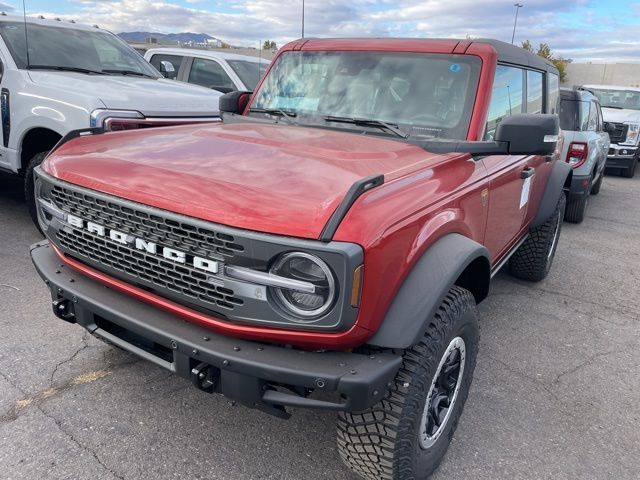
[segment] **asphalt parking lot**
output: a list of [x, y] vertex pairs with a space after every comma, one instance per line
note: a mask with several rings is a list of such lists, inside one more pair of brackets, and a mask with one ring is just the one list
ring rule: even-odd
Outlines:
[[[51, 312], [48, 292], [28, 260], [27, 247], [40, 239], [27, 214], [19, 180], [0, 176], [0, 451], [0, 477], [7, 479], [174, 479], [356, 479], [339, 461], [335, 445], [334, 414], [297, 410], [289, 421], [280, 420], [196, 390], [186, 381], [126, 353], [108, 347], [75, 326], [58, 321]], [[534, 285], [514, 280], [503, 272], [494, 279], [490, 296], [481, 306], [481, 347], [474, 381], [463, 416], [445, 460], [434, 478], [507, 479], [637, 479], [640, 471], [640, 271], [640, 176], [630, 180], [608, 175], [598, 196], [592, 197], [585, 221], [580, 225], [565, 224], [552, 272], [546, 280]]]

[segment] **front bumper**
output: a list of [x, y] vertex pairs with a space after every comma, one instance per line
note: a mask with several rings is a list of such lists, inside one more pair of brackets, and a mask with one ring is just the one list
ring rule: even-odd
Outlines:
[[628, 147], [612, 144], [609, 149], [606, 162], [606, 168], [620, 168], [627, 169], [631, 167], [635, 161], [638, 161], [638, 147]]
[[[54, 312], [59, 318], [80, 325], [95, 335], [192, 381], [196, 387], [206, 391], [220, 393], [247, 406], [260, 409], [279, 416], [286, 416], [283, 406], [291, 406], [355, 412], [365, 410], [384, 397], [401, 364], [401, 357], [386, 353], [371, 355], [344, 352], [311, 352], [238, 339], [221, 335], [155, 308], [85, 277], [63, 264], [45, 240], [31, 247], [31, 257], [36, 269], [51, 291]], [[334, 401], [307, 397], [310, 392], [331, 392], [338, 399]]]

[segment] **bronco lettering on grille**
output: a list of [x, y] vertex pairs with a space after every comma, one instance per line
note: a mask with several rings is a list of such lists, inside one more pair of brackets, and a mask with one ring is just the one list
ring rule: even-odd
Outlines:
[[192, 255], [176, 249], [162, 246], [144, 239], [135, 237], [126, 233], [104, 227], [91, 221], [87, 221], [81, 218], [71, 214], [66, 214], [66, 220], [70, 225], [102, 237], [107, 237], [115, 242], [130, 246], [138, 250], [142, 250], [150, 254], [160, 255], [166, 259], [179, 263], [184, 264], [188, 263], [195, 268], [207, 272], [217, 274], [219, 270], [219, 262], [212, 260]]

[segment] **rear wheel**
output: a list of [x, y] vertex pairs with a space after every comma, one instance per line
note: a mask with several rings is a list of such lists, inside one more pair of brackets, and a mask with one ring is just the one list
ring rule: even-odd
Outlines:
[[566, 200], [565, 194], [561, 193], [555, 210], [549, 218], [541, 225], [529, 230], [529, 236], [513, 255], [509, 261], [509, 269], [511, 274], [522, 279], [532, 281], [540, 281], [548, 275], [557, 247], [562, 225], [562, 221], [565, 212]]
[[368, 480], [427, 479], [439, 465], [447, 449], [464, 406], [472, 379], [478, 348], [479, 335], [475, 300], [471, 292], [459, 287], [453, 287], [441, 305], [419, 343], [404, 352], [402, 365], [392, 385], [388, 396], [370, 409], [358, 414], [343, 412], [339, 413], [337, 429], [338, 448], [343, 461], [355, 472]]
[[602, 183], [604, 176], [604, 171], [602, 171], [596, 182], [592, 185], [590, 194], [593, 195], [597, 195], [599, 192], [601, 188]]
[[34, 179], [34, 169], [42, 163], [48, 152], [47, 150], [36, 154], [32, 157], [27, 166], [25, 173], [25, 184], [24, 188], [26, 204], [30, 215], [37, 229], [43, 234], [38, 221], [37, 212], [37, 208], [35, 196]]
[[578, 195], [574, 196], [570, 195], [567, 200], [564, 219], [569, 222], [574, 223], [580, 223], [583, 221], [588, 203], [589, 196], [591, 192], [592, 176], [589, 180], [589, 186], [582, 195]]

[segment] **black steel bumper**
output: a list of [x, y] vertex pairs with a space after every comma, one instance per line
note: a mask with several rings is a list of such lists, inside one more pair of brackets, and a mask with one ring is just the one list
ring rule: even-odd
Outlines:
[[[307, 352], [273, 345], [241, 340], [221, 335], [186, 321], [100, 284], [64, 266], [46, 241], [31, 246], [31, 257], [36, 269], [51, 291], [54, 313], [61, 319], [81, 325], [92, 333], [177, 374], [190, 380], [201, 390], [220, 393], [247, 406], [260, 409], [279, 416], [287, 416], [282, 406], [352, 411], [362, 411], [376, 403], [385, 395], [401, 364], [401, 357], [391, 354], [368, 355], [344, 352]], [[312, 392], [333, 392], [320, 399], [307, 397]]]
[[591, 177], [587, 175], [588, 176], [578, 176], [574, 175], [572, 178], [569, 194], [570, 198], [576, 199], [585, 195], [591, 187]]
[[607, 168], [615, 168], [628, 169], [632, 167], [634, 162], [638, 162], [638, 148], [634, 147], [621, 147], [617, 145], [611, 145], [607, 156], [606, 165]]

